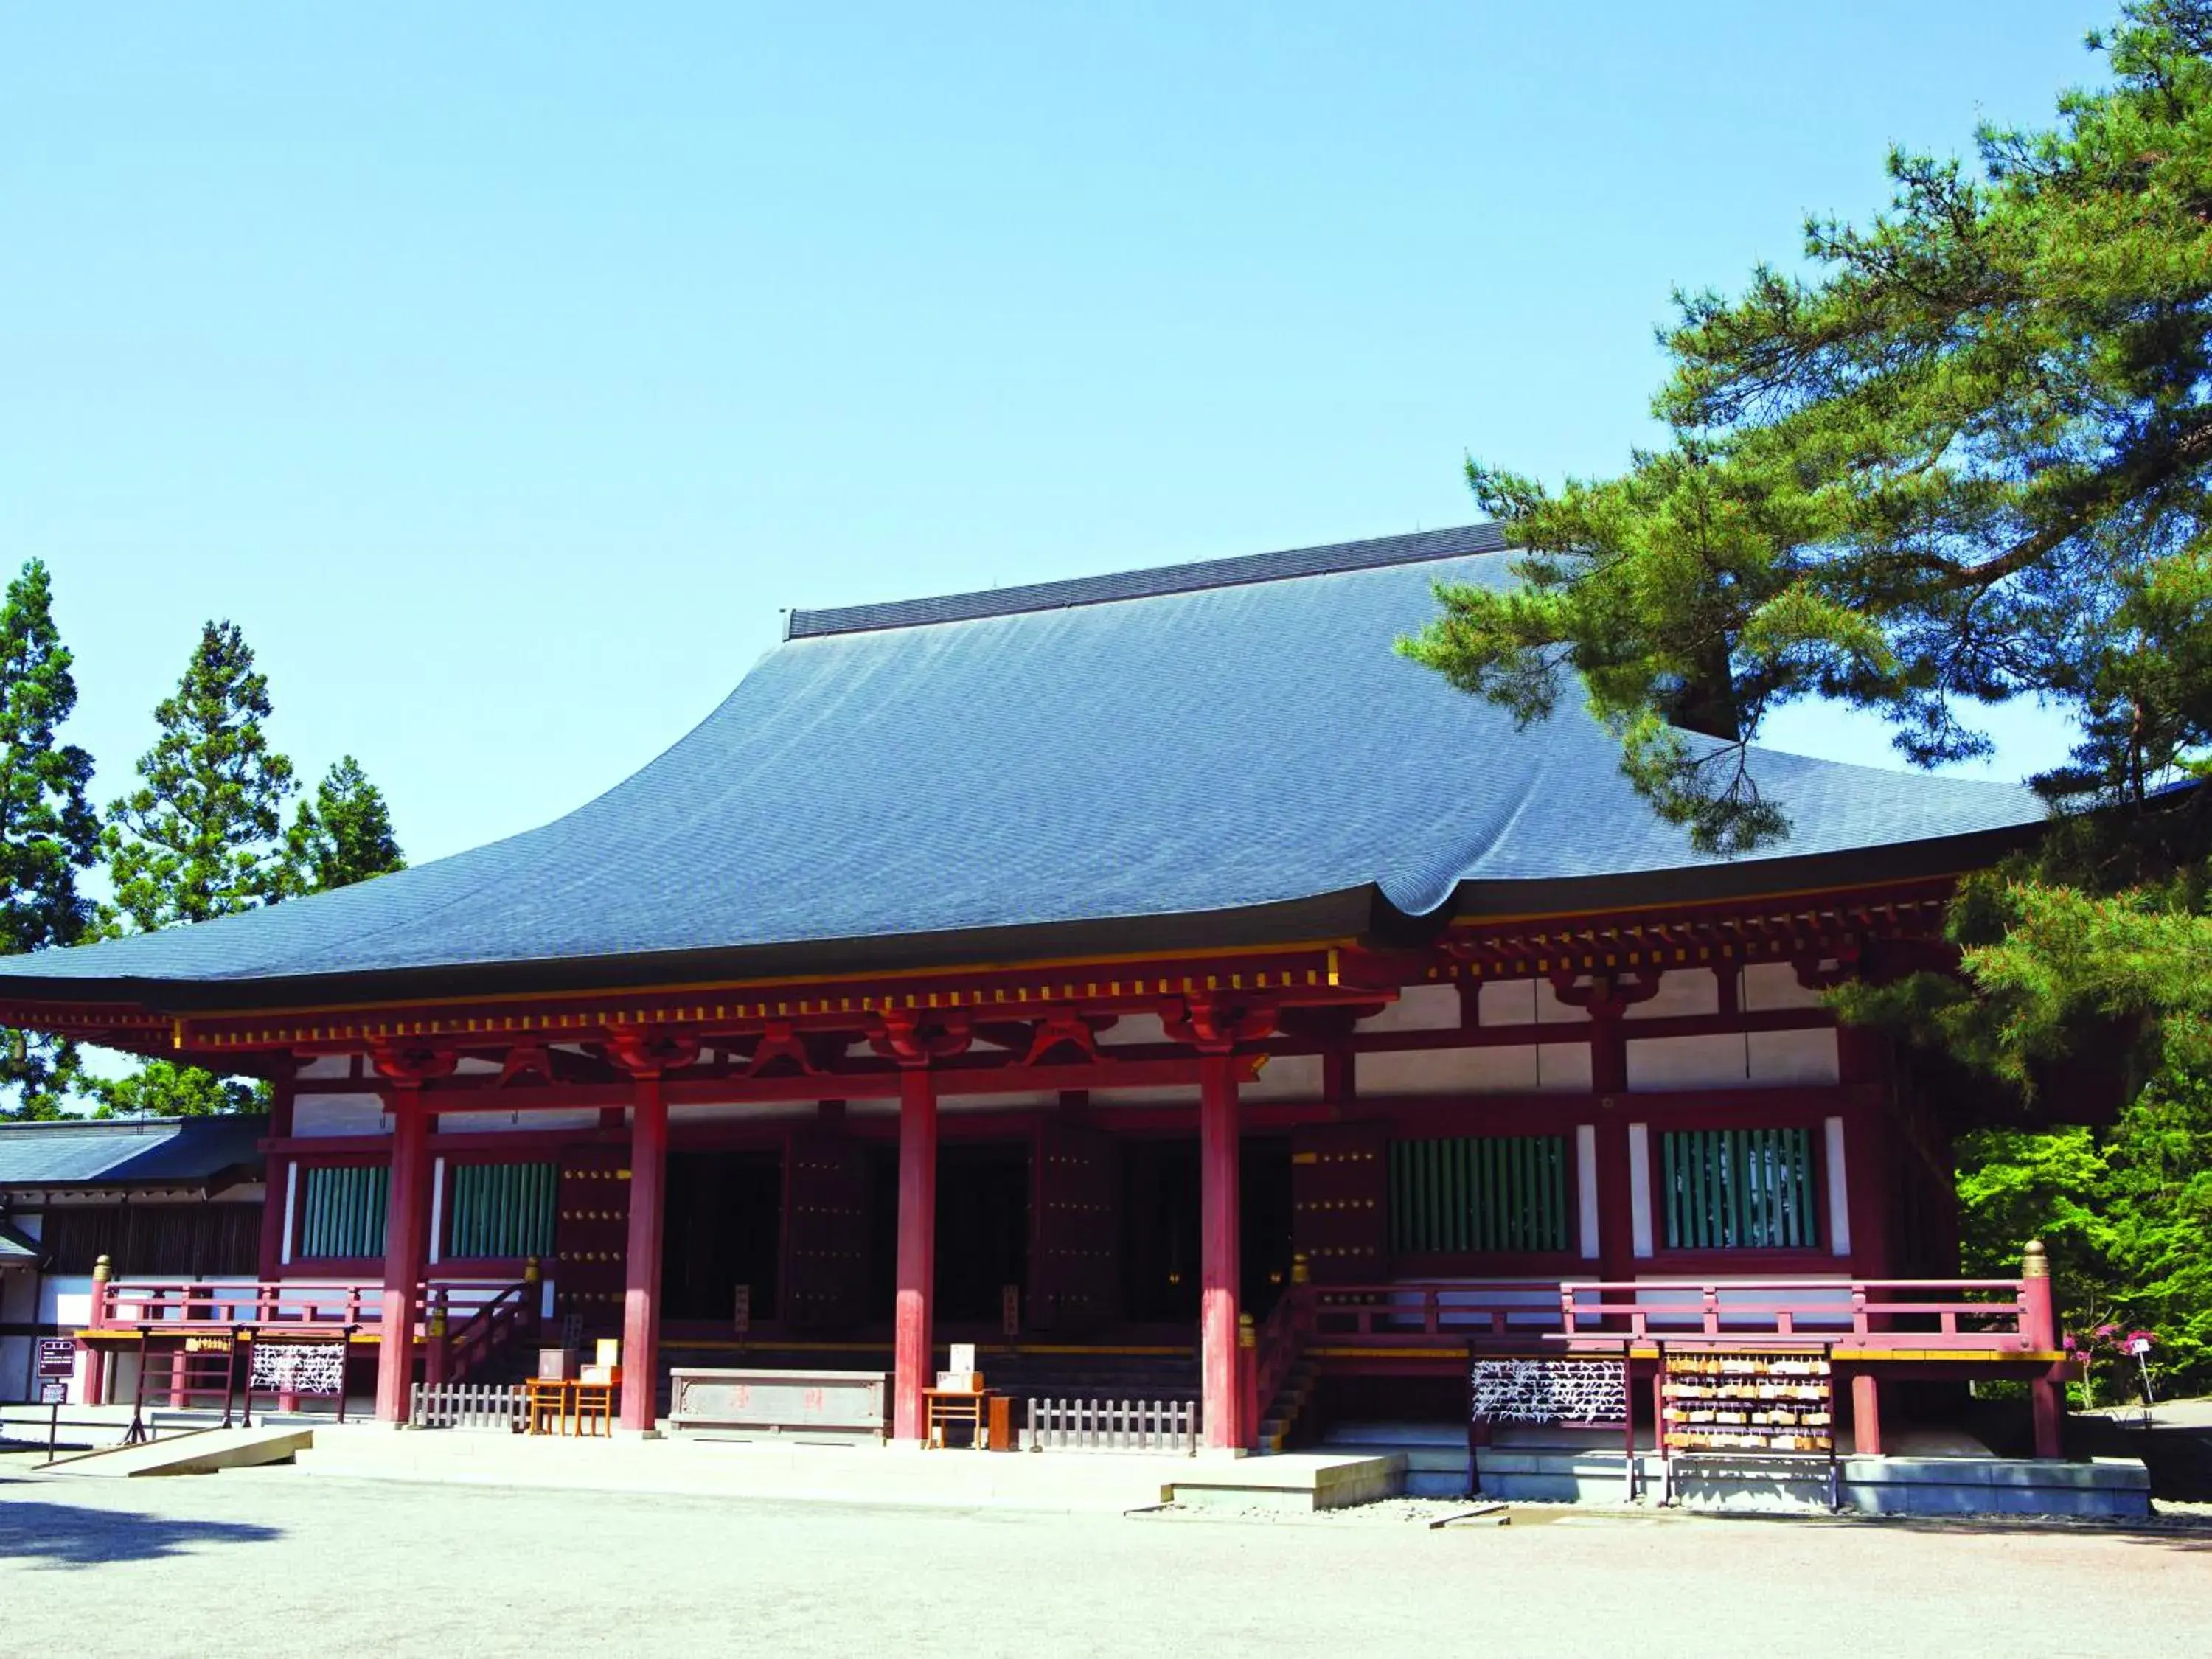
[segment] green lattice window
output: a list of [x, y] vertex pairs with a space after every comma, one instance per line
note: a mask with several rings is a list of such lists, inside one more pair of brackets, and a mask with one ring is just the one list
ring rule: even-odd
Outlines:
[[1396, 1140], [1390, 1149], [1392, 1250], [1400, 1253], [1559, 1253], [1570, 1249], [1571, 1153], [1565, 1136], [1540, 1135]]
[[301, 1169], [297, 1255], [301, 1260], [380, 1257], [385, 1249], [389, 1169], [382, 1164]]
[[1662, 1134], [1660, 1193], [1668, 1249], [1695, 1249], [1813, 1248], [1820, 1242], [1811, 1132], [1804, 1128], [1672, 1131]]
[[453, 1258], [522, 1257], [550, 1255], [553, 1246], [557, 1165], [549, 1162], [525, 1164], [459, 1164], [448, 1166], [451, 1220], [447, 1255]]

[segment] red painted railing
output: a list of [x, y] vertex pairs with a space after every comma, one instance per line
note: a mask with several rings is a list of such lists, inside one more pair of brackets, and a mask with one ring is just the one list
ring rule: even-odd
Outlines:
[[[131, 1328], [145, 1323], [179, 1332], [298, 1323], [374, 1328], [382, 1316], [383, 1294], [381, 1284], [297, 1279], [221, 1284], [187, 1280], [112, 1280], [95, 1283], [89, 1324], [93, 1328]], [[443, 1291], [450, 1313], [471, 1322], [481, 1310], [504, 1304], [526, 1288], [505, 1281], [453, 1279], [417, 1287], [416, 1301], [419, 1311], [428, 1291]], [[538, 1286], [526, 1286], [533, 1297]]]
[[1557, 1338], [1747, 1340], [1847, 1338], [1860, 1346], [1998, 1352], [2043, 1348], [2030, 1280], [1863, 1280], [1800, 1279], [1698, 1283], [1528, 1281], [1469, 1285], [1400, 1284], [1293, 1287], [1285, 1299], [1309, 1303], [1304, 1326], [1317, 1339], [1351, 1337], [1381, 1346], [1458, 1347], [1471, 1340]]
[[1296, 1284], [1285, 1288], [1265, 1321], [1257, 1327], [1251, 1347], [1240, 1347], [1241, 1385], [1243, 1392], [1244, 1418], [1248, 1440], [1255, 1444], [1265, 1413], [1280, 1393], [1310, 1334], [1310, 1297], [1299, 1293], [1312, 1287]]
[[[512, 1343], [524, 1340], [537, 1328], [540, 1295], [538, 1282], [532, 1279], [504, 1285], [490, 1300], [480, 1302], [457, 1329], [447, 1322], [441, 1369], [446, 1381], [462, 1382]], [[452, 1303], [442, 1300], [438, 1306], [449, 1322], [452, 1316]], [[433, 1297], [443, 1297], [448, 1287], [441, 1285], [432, 1288]]]

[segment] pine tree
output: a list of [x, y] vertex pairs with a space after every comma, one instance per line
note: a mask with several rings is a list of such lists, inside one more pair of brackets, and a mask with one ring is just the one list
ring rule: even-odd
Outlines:
[[287, 848], [297, 890], [305, 893], [326, 890], [405, 868], [405, 858], [395, 837], [386, 799], [349, 754], [335, 763], [317, 787], [312, 799], [302, 800], [288, 837]]
[[[155, 710], [160, 737], [137, 764], [141, 787], [112, 805], [103, 844], [121, 921], [143, 932], [209, 919], [277, 902], [294, 881], [283, 824], [282, 808], [296, 787], [291, 762], [271, 748], [263, 726], [272, 711], [267, 685], [240, 629], [233, 623], [207, 623], [176, 692]], [[91, 1082], [100, 1115], [191, 1115], [251, 1109], [267, 1089], [156, 1060], [129, 1077]]]
[[105, 845], [118, 907], [143, 932], [273, 903], [283, 896], [289, 881], [281, 809], [296, 788], [290, 761], [270, 748], [263, 725], [272, 711], [265, 677], [254, 670], [254, 655], [234, 623], [207, 623], [176, 692], [155, 708], [161, 736], [137, 763], [141, 787], [112, 804]]
[[1908, 761], [1933, 765], [1988, 752], [1977, 708], [2027, 696], [2071, 715], [2079, 740], [2069, 761], [2036, 782], [2069, 816], [2034, 858], [1971, 887], [1953, 917], [1973, 994], [1926, 982], [1899, 991], [1922, 1028], [2031, 1088], [2039, 1066], [2131, 1036], [2138, 1079], [2172, 1058], [2211, 1074], [2212, 922], [2212, 788], [2163, 793], [2162, 783], [2212, 772], [2212, 0], [2134, 0], [2100, 48], [2114, 72], [2109, 87], [2065, 94], [2047, 131], [1981, 130], [1975, 162], [1893, 153], [1893, 206], [1865, 226], [1817, 218], [1806, 225], [1807, 276], [1759, 269], [1741, 296], [1680, 295], [1669, 377], [1655, 402], [1673, 437], [1613, 478], [1545, 485], [1475, 463], [1470, 483], [1520, 550], [1518, 588], [1444, 590], [1442, 615], [1403, 650], [1525, 719], [1545, 715], [1577, 680], [1593, 712], [1620, 735], [1624, 769], [1656, 808], [1705, 849], [1731, 854], [1787, 839], [1790, 802], [1763, 793], [1747, 746], [1769, 714], [1800, 699], [1839, 701], [1884, 716]]
[[2009, 1260], [2032, 1223], [2071, 1252], [2069, 1305], [2155, 1322], [2171, 1364], [2212, 1377], [2212, 1281], [2203, 1243], [2212, 1213], [2212, 0], [2130, 0], [2112, 31], [2089, 40], [2112, 71], [2107, 86], [2065, 94], [2046, 130], [1980, 129], [1972, 161], [1893, 152], [1891, 208], [1866, 224], [1809, 220], [1802, 276], [1760, 267], [1740, 295], [1678, 294], [1669, 376], [1654, 402], [1669, 437], [1613, 477], [1544, 483], [1471, 461], [1473, 490], [1519, 550], [1517, 588], [1442, 590], [1440, 617], [1401, 649], [1462, 688], [1531, 720], [1577, 692], [1620, 738], [1624, 770], [1657, 811], [1707, 850], [1734, 854], [1787, 839], [1791, 802], [1763, 793], [1747, 747], [1768, 714], [1796, 700], [1841, 702], [1883, 716], [1906, 760], [1932, 765], [1988, 753], [1979, 708], [2029, 696], [2071, 717], [2078, 741], [2068, 763], [2035, 781], [2058, 813], [2037, 849], [1963, 885], [1948, 921], [1965, 971], [1838, 993], [1846, 1018], [1884, 1022], [2033, 1091], [2055, 1064], [2079, 1056], [2118, 1069], [2137, 1095], [2109, 1130], [1986, 1133], [1963, 1144], [1968, 1254]]
[[[84, 936], [94, 918], [93, 906], [76, 890], [76, 874], [96, 861], [98, 820], [84, 793], [93, 769], [92, 759], [82, 748], [57, 743], [57, 732], [74, 708], [76, 693], [70, 670], [72, 660], [52, 618], [51, 580], [44, 565], [33, 560], [9, 585], [0, 603], [0, 952], [12, 953], [74, 943]], [[73, 1045], [23, 1032], [0, 1030], [0, 1085], [15, 1091], [18, 1103], [0, 1117], [56, 1117], [77, 1066]]]

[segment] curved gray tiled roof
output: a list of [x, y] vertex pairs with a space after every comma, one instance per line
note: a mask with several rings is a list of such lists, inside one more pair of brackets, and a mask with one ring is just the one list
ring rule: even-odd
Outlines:
[[74, 1120], [0, 1124], [0, 1188], [133, 1184], [192, 1185], [229, 1171], [254, 1168], [262, 1161], [258, 1142], [268, 1132], [266, 1115], [228, 1115], [198, 1118]]
[[[1240, 911], [1339, 896], [1419, 916], [1469, 893], [1644, 873], [1644, 898], [1675, 896], [1679, 881], [1654, 890], [1648, 874], [1711, 866], [1630, 793], [1611, 740], [1577, 705], [1531, 731], [1393, 653], [1392, 642], [1432, 615], [1437, 580], [1502, 585], [1512, 580], [1494, 526], [1476, 527], [912, 604], [793, 613], [788, 635], [697, 728], [621, 785], [546, 827], [361, 886], [211, 923], [23, 959], [0, 985], [55, 995], [83, 981], [237, 981], [707, 952], [930, 936], [949, 957], [991, 931]], [[2039, 817], [2037, 800], [2020, 787], [1857, 767], [1762, 750], [1753, 775], [1793, 816], [1794, 836], [1765, 857], [1805, 858], [2001, 830]]]

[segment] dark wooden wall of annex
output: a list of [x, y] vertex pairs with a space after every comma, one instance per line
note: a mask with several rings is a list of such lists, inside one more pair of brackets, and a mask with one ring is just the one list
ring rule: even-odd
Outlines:
[[106, 1255], [118, 1278], [187, 1278], [220, 1275], [252, 1277], [257, 1273], [263, 1209], [261, 1202], [150, 1202], [58, 1206], [43, 1212], [40, 1239], [52, 1255], [46, 1271], [57, 1274], [89, 1274], [98, 1256]]

